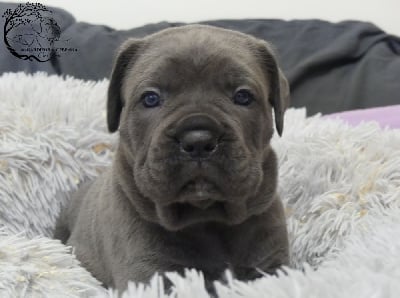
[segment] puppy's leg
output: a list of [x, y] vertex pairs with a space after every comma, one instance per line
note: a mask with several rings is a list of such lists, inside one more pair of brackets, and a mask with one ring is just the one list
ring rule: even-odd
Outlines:
[[70, 198], [66, 204], [66, 205], [61, 208], [58, 218], [56, 222], [56, 226], [53, 235], [53, 239], [59, 239], [64, 245], [67, 242], [75, 225], [78, 215], [80, 207], [85, 196], [92, 182], [85, 182], [80, 186], [78, 190], [72, 193]]
[[68, 226], [66, 219], [66, 213], [61, 210], [59, 217], [56, 223], [55, 232], [54, 230], [53, 237], [55, 239], [59, 239], [64, 245], [67, 242], [71, 234], [71, 232]]

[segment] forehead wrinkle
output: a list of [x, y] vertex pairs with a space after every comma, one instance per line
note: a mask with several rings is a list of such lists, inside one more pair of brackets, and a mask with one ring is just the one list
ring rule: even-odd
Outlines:
[[197, 57], [183, 55], [182, 56], [177, 55], [169, 58], [167, 64], [171, 68], [175, 68], [179, 77], [184, 80], [189, 81], [193, 83], [197, 81], [222, 82], [225, 86], [229, 85], [233, 88], [242, 85], [256, 86], [256, 82], [257, 74], [254, 67], [245, 62], [246, 60], [239, 57], [233, 57], [221, 52], [208, 52], [202, 53]]
[[223, 45], [211, 43], [201, 44], [197, 41], [182, 42], [178, 47], [170, 39], [166, 42], [151, 45], [144, 51], [129, 73], [130, 80], [135, 86], [139, 85], [145, 87], [148, 83], [152, 87], [162, 88], [178, 91], [191, 85], [196, 85], [207, 81], [211, 84], [218, 84], [225, 88], [236, 88], [243, 84], [257, 89], [260, 95], [264, 88], [260, 86], [266, 82], [260, 82], [260, 78], [264, 78], [262, 71], [257, 63], [255, 58], [248, 49], [243, 48], [239, 51], [235, 51]]
[[[195, 82], [199, 75], [199, 70], [198, 66], [194, 64], [191, 58], [184, 55], [179, 55], [179, 53], [175, 53], [174, 55], [156, 55], [152, 54], [141, 57], [141, 61], [138, 63], [137, 68], [130, 72], [133, 79], [137, 74], [141, 79], [136, 84], [144, 85], [149, 84], [153, 87], [157, 87], [163, 89], [178, 89], [178, 86], [185, 87], [186, 84], [190, 84]], [[140, 74], [135, 71], [140, 70]]]

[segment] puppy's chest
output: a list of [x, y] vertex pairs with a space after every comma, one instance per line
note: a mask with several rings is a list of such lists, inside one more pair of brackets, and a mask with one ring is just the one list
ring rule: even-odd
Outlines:
[[167, 240], [167, 247], [169, 247], [166, 252], [178, 263], [186, 267], [193, 267], [205, 270], [219, 269], [223, 270], [229, 267], [234, 261], [234, 253], [225, 238], [226, 236], [222, 234], [217, 230], [209, 227], [194, 229], [190, 231], [186, 231], [177, 235], [173, 239]]

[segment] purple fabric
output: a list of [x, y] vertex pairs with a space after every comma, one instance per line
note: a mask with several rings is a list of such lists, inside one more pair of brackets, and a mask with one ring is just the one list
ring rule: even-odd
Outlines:
[[362, 122], [371, 121], [375, 121], [379, 123], [381, 127], [400, 128], [400, 105], [395, 105], [391, 106], [359, 110], [355, 110], [338, 113], [331, 114], [324, 116], [327, 118], [338, 118], [342, 119], [346, 121], [351, 125], [356, 125]]

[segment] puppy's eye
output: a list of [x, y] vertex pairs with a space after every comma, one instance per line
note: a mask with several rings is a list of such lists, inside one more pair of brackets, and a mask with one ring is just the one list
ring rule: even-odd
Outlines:
[[246, 106], [250, 104], [254, 99], [253, 95], [252, 94], [249, 90], [245, 89], [241, 89], [237, 91], [236, 92], [233, 97], [233, 100], [235, 104]]
[[160, 105], [161, 102], [160, 95], [153, 91], [146, 91], [146, 92], [142, 94], [141, 99], [144, 106], [148, 108], [156, 107], [156, 106]]

